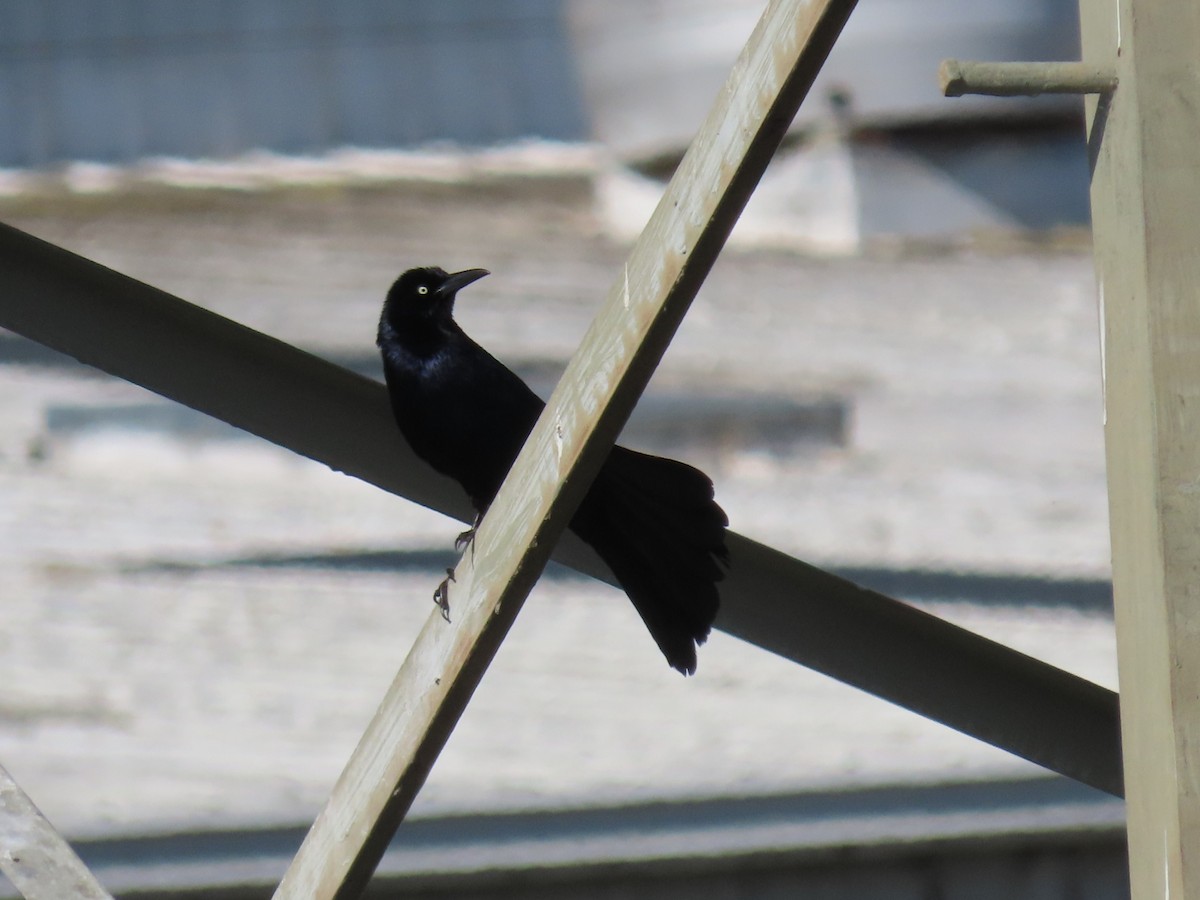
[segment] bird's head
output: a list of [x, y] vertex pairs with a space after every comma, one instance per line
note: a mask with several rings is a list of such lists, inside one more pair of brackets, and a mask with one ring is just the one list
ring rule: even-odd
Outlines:
[[439, 267], [423, 267], [407, 270], [395, 281], [388, 292], [383, 312], [383, 319], [395, 325], [404, 320], [418, 319], [436, 322], [447, 320], [451, 317], [457, 291], [469, 284], [489, 274], [487, 270], [478, 268], [449, 273]]

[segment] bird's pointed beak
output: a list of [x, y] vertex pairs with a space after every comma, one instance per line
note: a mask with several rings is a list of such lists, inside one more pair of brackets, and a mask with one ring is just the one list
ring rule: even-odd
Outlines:
[[438, 293], [451, 298], [457, 291], [489, 274], [488, 270], [480, 268], [474, 268], [461, 271], [449, 275], [440, 287]]

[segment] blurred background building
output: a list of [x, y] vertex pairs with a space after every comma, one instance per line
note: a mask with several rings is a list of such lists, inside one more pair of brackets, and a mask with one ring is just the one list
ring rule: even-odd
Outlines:
[[[663, 177], [682, 154], [761, 11], [755, 0], [623, 0], [611, 3], [521, 0], [483, 4], [448, 0], [337, 4], [267, 0], [210, 3], [64, 0], [5, 3], [0, 53], [0, 167], [42, 167], [74, 160], [129, 163], [150, 157], [227, 158], [255, 151], [312, 155], [345, 147], [392, 148], [443, 142], [476, 146], [534, 138], [562, 141], [597, 140], [614, 164], [597, 185], [607, 215], [619, 232], [635, 235], [661, 191]], [[857, 10], [795, 123], [793, 142], [776, 162], [747, 213], [742, 232], [762, 241], [841, 252], [883, 235], [944, 239], [975, 231], [1079, 225], [1087, 222], [1087, 169], [1078, 150], [1082, 131], [1080, 104], [1068, 97], [942, 99], [936, 86], [936, 65], [945, 57], [1005, 60], [1078, 58], [1077, 10], [1073, 0], [1028, 0], [1001, 5], [944, 0], [882, 0]]]
[[[1078, 55], [1072, 0], [990, 4], [941, 0], [863, 0], [623, 439], [704, 466], [737, 530], [1115, 688], [1096, 312], [1087, 242], [1087, 171], [1078, 101], [941, 99], [935, 76], [941, 58], [1068, 59]], [[407, 265], [486, 266], [495, 273], [459, 300], [465, 327], [547, 393], [762, 10], [747, 0], [534, 0], [366, 2], [12, 0], [0, 6], [0, 211], [4, 221], [376, 378], [373, 327], [385, 287]], [[458, 525], [0, 332], [0, 759], [113, 889], [138, 896], [267, 897], [424, 619]], [[381, 870], [378, 895], [502, 897], [1126, 897], [1122, 804], [720, 634], [704, 648], [696, 679], [670, 674], [620, 593], [553, 568], [539, 585]]]

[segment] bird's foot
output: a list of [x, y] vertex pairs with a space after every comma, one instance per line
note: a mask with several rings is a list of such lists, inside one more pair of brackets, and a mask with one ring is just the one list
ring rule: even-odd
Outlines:
[[473, 543], [476, 531], [482, 519], [482, 515], [477, 513], [470, 527], [456, 537], [454, 546], [456, 552], [461, 553], [470, 545], [473, 553], [474, 548]]
[[454, 545], [455, 551], [461, 554], [468, 546], [473, 544], [475, 533], [475, 528], [471, 527], [458, 535], [455, 540]]
[[446, 568], [447, 576], [438, 586], [435, 590], [433, 596], [433, 601], [439, 608], [445, 621], [450, 623], [450, 609], [448, 597], [448, 587], [450, 582], [455, 581], [455, 573], [453, 568]]

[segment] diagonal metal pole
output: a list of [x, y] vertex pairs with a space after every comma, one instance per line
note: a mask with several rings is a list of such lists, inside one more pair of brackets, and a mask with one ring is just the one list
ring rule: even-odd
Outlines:
[[[382, 385], [0, 223], [0, 325], [321, 463], [468, 523], [474, 514], [460, 488], [419, 461], [398, 435]], [[721, 585], [721, 611], [715, 625], [721, 630], [1065, 775], [1114, 794], [1122, 794], [1120, 727], [1116, 693], [733, 533], [728, 542], [734, 565]], [[554, 558], [594, 577], [616, 583], [592, 551], [567, 532], [559, 543]]]
[[[388, 491], [468, 523], [474, 515], [461, 489], [420, 462], [398, 435], [383, 385], [0, 223], [0, 326]], [[721, 611], [715, 625], [721, 630], [1072, 778], [1114, 794], [1122, 794], [1120, 727], [1116, 693], [733, 533], [728, 542], [734, 565], [721, 585]], [[591, 576], [616, 583], [594, 554], [568, 532], [559, 543], [554, 558]]]
[[[474, 515], [461, 489], [420, 462], [398, 435], [382, 385], [13, 228], [0, 224], [0, 326], [322, 463], [465, 522]], [[716, 627], [756, 645], [1077, 780], [1117, 795], [1122, 793], [1121, 748], [1116, 693], [733, 533], [728, 543], [734, 565], [721, 587], [722, 608]], [[614, 582], [592, 552], [567, 533], [554, 551], [556, 559], [592, 576]]]
[[[461, 489], [420, 462], [398, 435], [382, 385], [9, 227], [0, 224], [0, 325], [92, 365], [393, 493], [468, 523], [474, 515]], [[1116, 693], [733, 533], [728, 541], [734, 565], [721, 585], [722, 608], [716, 624], [721, 630], [1065, 775], [1114, 794], [1122, 793], [1118, 705]], [[567, 532], [557, 546], [554, 558], [594, 577], [616, 583], [591, 551]]]
[[552, 549], [633, 408], [850, 13], [855, 0], [777, 0], [768, 6], [710, 113], [555, 390], [459, 566], [449, 598], [458, 618], [450, 626], [433, 612], [276, 892], [276, 898], [348, 898], [360, 895], [550, 555]]

